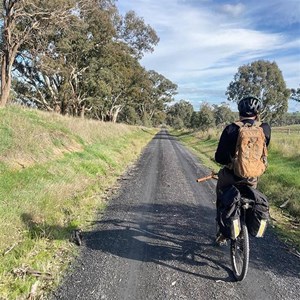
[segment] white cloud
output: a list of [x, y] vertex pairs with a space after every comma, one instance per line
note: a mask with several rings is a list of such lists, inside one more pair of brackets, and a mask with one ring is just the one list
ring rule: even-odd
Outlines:
[[[239, 3], [235, 5], [229, 4], [221, 6], [213, 1], [186, 1], [166, 0], [162, 1], [154, 0], [118, 0], [117, 4], [125, 11], [132, 9], [157, 31], [160, 38], [160, 43], [155, 49], [154, 53], [145, 55], [141, 63], [148, 69], [154, 69], [179, 85], [177, 99], [186, 99], [191, 98], [195, 103], [204, 97], [212, 102], [225, 100], [225, 92], [228, 85], [237, 71], [239, 66], [258, 59], [265, 59], [277, 62], [289, 87], [300, 81], [299, 55], [300, 41], [296, 35], [291, 38], [288, 32], [277, 30], [268, 31], [260, 29], [257, 19], [263, 19], [264, 6], [268, 5], [268, 13], [272, 14], [273, 8], [269, 0], [262, 3], [252, 0], [244, 4]], [[261, 14], [247, 19], [244, 15], [253, 13], [255, 11]], [[286, 0], [286, 6], [291, 7], [295, 6], [294, 0]], [[286, 16], [292, 13], [287, 7], [282, 15]], [[278, 10], [273, 13], [278, 16]]]
[[235, 17], [240, 16], [245, 10], [245, 5], [241, 4], [243, 3], [239, 3], [235, 5], [233, 4], [226, 4], [221, 7], [221, 10]]

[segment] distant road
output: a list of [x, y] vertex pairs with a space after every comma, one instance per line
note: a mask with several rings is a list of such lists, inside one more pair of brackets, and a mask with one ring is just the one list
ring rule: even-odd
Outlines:
[[218, 247], [214, 245], [215, 229], [215, 182], [196, 183], [196, 178], [206, 175], [207, 171], [191, 153], [165, 131], [161, 130], [148, 145], [137, 163], [123, 178], [118, 195], [114, 197], [105, 213], [95, 221], [96, 225], [93, 231], [84, 234], [84, 243], [81, 254], [60, 288], [51, 297], [57, 299], [150, 300], [194, 300], [229, 299], [274, 300], [278, 299], [293, 300], [300, 300], [300, 259], [288, 251], [285, 245], [276, 239], [270, 227], [264, 239], [250, 239], [250, 263], [247, 278], [242, 282], [235, 282], [231, 271], [229, 247]]

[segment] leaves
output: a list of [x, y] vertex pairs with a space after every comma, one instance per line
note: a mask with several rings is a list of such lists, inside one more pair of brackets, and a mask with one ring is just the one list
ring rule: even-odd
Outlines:
[[30, 34], [19, 43], [17, 55], [11, 58], [15, 68], [14, 89], [17, 101], [46, 110], [54, 111], [75, 116], [86, 116], [108, 121], [117, 121], [119, 115], [125, 107], [129, 106], [135, 110], [135, 114], [141, 119], [160, 119], [164, 116], [158, 113], [164, 109], [165, 103], [170, 102], [178, 87], [159, 73], [152, 71], [147, 71], [140, 65], [139, 60], [145, 52], [152, 52], [159, 39], [154, 30], [132, 11], [128, 12], [124, 17], [120, 14], [112, 0], [56, 0], [52, 1], [34, 0], [19, 1], [20, 14], [16, 16], [18, 26], [11, 28], [15, 35], [22, 36], [26, 30], [30, 30]]
[[261, 114], [264, 119], [271, 122], [281, 119], [286, 112], [288, 107], [288, 99], [291, 91], [287, 88], [281, 72], [276, 63], [262, 60], [258, 60], [246, 65], [239, 67], [238, 72], [235, 74], [234, 79], [229, 85], [226, 93], [228, 100], [238, 102], [243, 97], [250, 94], [259, 97], [263, 103], [263, 110]]
[[300, 88], [296, 88], [298, 89], [291, 89], [291, 94], [290, 98], [293, 100], [300, 102]]

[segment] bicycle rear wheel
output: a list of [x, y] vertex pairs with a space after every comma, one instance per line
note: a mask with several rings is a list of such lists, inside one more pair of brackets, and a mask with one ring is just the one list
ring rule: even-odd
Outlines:
[[231, 240], [231, 251], [230, 249], [232, 267], [234, 276], [237, 281], [242, 281], [246, 276], [248, 270], [249, 260], [249, 237], [247, 228], [245, 224], [242, 224], [241, 229], [241, 231], [239, 235], [235, 240]]

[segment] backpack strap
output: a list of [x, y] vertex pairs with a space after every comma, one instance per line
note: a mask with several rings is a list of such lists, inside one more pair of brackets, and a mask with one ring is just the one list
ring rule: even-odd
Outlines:
[[[235, 121], [234, 124], [235, 124], [239, 127], [241, 128], [242, 127], [251, 125], [249, 123], [245, 123], [245, 124], [241, 121]], [[254, 121], [253, 125], [251, 126], [259, 127], [263, 124], [262, 123], [261, 121]], [[250, 125], [247, 125], [248, 124]]]
[[242, 127], [244, 126], [244, 123], [241, 121], [235, 121], [234, 124], [241, 128]]
[[260, 121], [255, 121], [253, 125], [253, 126], [260, 127], [262, 124], [262, 122]]

